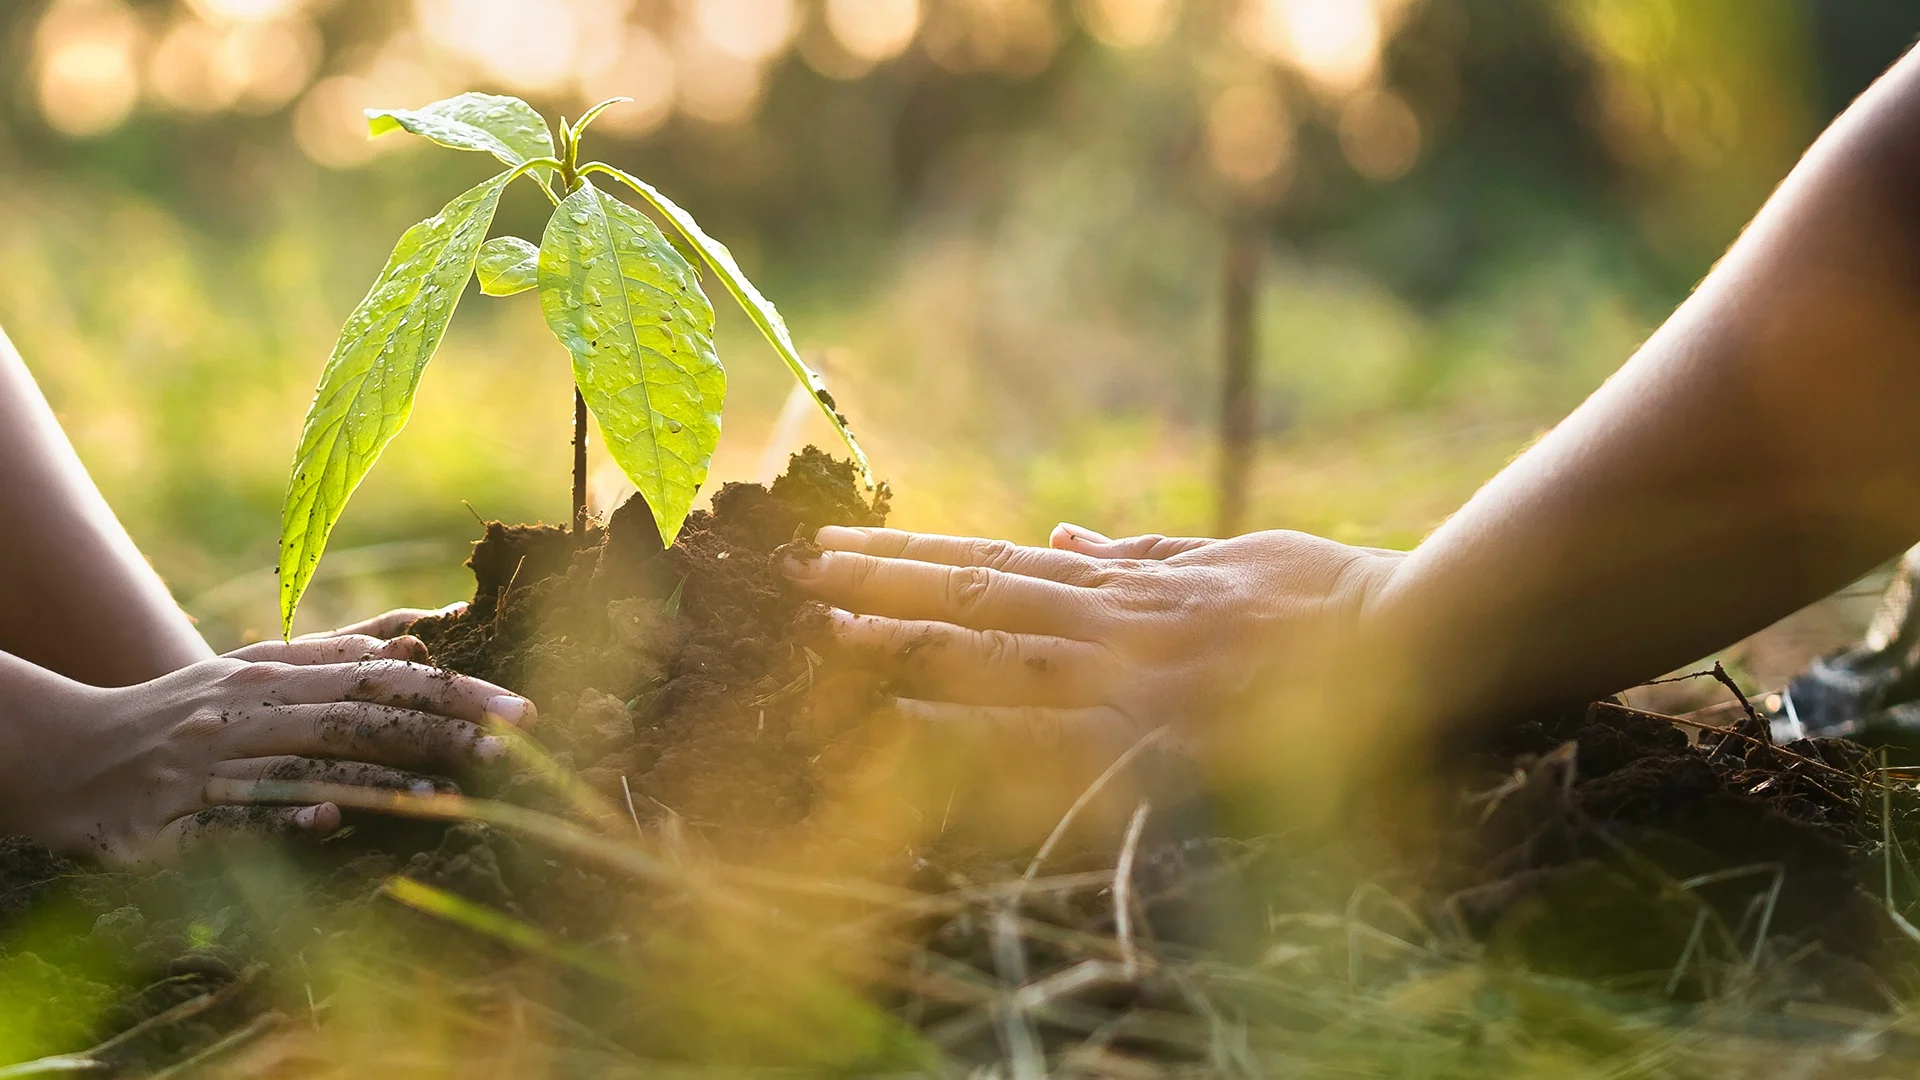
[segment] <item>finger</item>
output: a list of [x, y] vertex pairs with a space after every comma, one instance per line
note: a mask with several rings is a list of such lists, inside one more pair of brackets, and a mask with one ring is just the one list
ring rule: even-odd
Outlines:
[[402, 768], [469, 765], [497, 760], [507, 751], [506, 739], [489, 735], [474, 724], [429, 713], [364, 702], [335, 702], [269, 707], [249, 713], [223, 733], [223, 745], [235, 758], [282, 756], [332, 758]]
[[939, 622], [899, 620], [832, 610], [827, 618], [836, 647], [853, 649], [876, 656], [904, 693], [914, 698], [975, 705], [1034, 705], [1072, 707], [1097, 705], [1109, 677], [1106, 651], [1086, 642], [1055, 637], [974, 630]]
[[1214, 543], [1215, 539], [1198, 537], [1169, 537], [1158, 534], [1148, 534], [1115, 540], [1079, 526], [1061, 522], [1052, 532], [1049, 542], [1053, 547], [1097, 559], [1138, 559], [1161, 560]]
[[343, 663], [379, 659], [391, 659], [421, 662], [427, 660], [427, 648], [417, 637], [405, 636], [388, 639], [375, 636], [355, 635], [301, 637], [290, 641], [265, 641], [252, 644], [225, 654], [229, 658], [258, 662], [275, 662], [303, 666]]
[[899, 619], [937, 621], [979, 629], [999, 629], [1011, 632], [1087, 636], [1087, 624], [1094, 611], [1093, 590], [982, 567], [958, 567], [839, 551], [826, 551], [811, 559], [788, 557], [783, 570], [797, 588], [843, 609]]
[[393, 637], [413, 622], [423, 618], [451, 615], [465, 610], [468, 605], [464, 600], [436, 609], [412, 608], [394, 609], [361, 621], [309, 636], [316, 638], [339, 636], [362, 635], [383, 638]]
[[283, 705], [320, 704], [349, 701], [391, 705], [421, 712], [429, 712], [478, 724], [496, 720], [525, 730], [535, 722], [538, 714], [532, 702], [492, 683], [415, 663], [386, 659], [299, 668], [281, 668], [248, 677], [259, 678]]
[[[267, 784], [306, 783], [334, 784], [427, 795], [458, 792], [457, 785], [419, 773], [366, 762], [319, 759], [289, 755], [222, 760], [212, 767], [212, 777], [228, 780]], [[229, 784], [219, 789], [224, 792], [232, 792]], [[227, 801], [209, 797], [208, 802]]]
[[276, 807], [241, 805], [218, 806], [170, 821], [157, 835], [153, 849], [156, 860], [165, 863], [195, 852], [237, 843], [258, 842], [295, 836], [326, 837], [339, 829], [341, 818], [339, 808], [330, 802], [302, 807]]
[[1040, 748], [1092, 744], [1128, 746], [1141, 735], [1122, 712], [1109, 706], [1066, 708], [1027, 705], [1017, 706], [984, 706], [904, 698], [895, 701], [896, 708], [904, 718], [928, 725], [985, 736], [1012, 736]]
[[953, 566], [979, 566], [1019, 575], [1039, 577], [1076, 585], [1092, 584], [1099, 562], [1075, 552], [1017, 545], [1005, 540], [914, 533], [888, 529], [827, 526], [818, 531], [815, 542], [826, 549]]

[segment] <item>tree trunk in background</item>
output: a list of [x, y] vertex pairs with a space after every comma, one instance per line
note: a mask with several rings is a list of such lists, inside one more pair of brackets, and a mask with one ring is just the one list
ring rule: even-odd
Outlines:
[[1222, 333], [1223, 379], [1221, 405], [1221, 451], [1218, 491], [1216, 534], [1224, 537], [1237, 534], [1243, 527], [1257, 426], [1257, 401], [1254, 383], [1254, 360], [1256, 352], [1255, 302], [1258, 289], [1261, 254], [1260, 232], [1247, 223], [1236, 223], [1230, 227], [1224, 265]]

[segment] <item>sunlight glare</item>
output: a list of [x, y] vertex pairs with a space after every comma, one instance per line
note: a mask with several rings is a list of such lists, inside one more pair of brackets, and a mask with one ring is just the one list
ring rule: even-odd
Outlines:
[[70, 137], [100, 135], [117, 127], [127, 116], [138, 98], [139, 86], [135, 57], [143, 38], [133, 12], [119, 0], [61, 0], [48, 10], [37, 27], [35, 40], [38, 64], [37, 94], [41, 112], [51, 127]]
[[537, 91], [555, 89], [571, 75], [578, 47], [578, 21], [571, 5], [530, 0], [418, 0], [415, 17], [422, 32], [433, 43], [479, 66], [485, 73], [520, 91]]
[[1384, 36], [1382, 0], [1250, 0], [1243, 12], [1242, 37], [1254, 51], [1295, 68], [1325, 89], [1342, 94], [1350, 92], [1373, 78]]
[[851, 56], [870, 63], [877, 63], [899, 55], [911, 44], [919, 28], [922, 12], [919, 0], [827, 0], [825, 15], [827, 24], [835, 39]]
[[267, 22], [295, 13], [304, 6], [301, 0], [188, 0], [188, 6], [204, 19], [216, 22]]
[[693, 10], [694, 22], [702, 36], [718, 51], [738, 60], [757, 62], [769, 60], [784, 51], [793, 38], [798, 22], [794, 0], [696, 0]]
[[691, 118], [718, 125], [735, 125], [751, 119], [758, 110], [765, 88], [765, 75], [761, 65], [722, 51], [702, 34], [684, 34], [676, 42], [675, 68], [678, 73], [677, 97], [679, 110]]
[[633, 101], [616, 106], [602, 113], [593, 130], [638, 137], [656, 130], [670, 117], [673, 110], [676, 82], [676, 65], [673, 57], [659, 37], [644, 27], [634, 26], [626, 32], [620, 50], [613, 60], [580, 80], [581, 96], [588, 104], [616, 96], [632, 97]]
[[1277, 178], [1290, 157], [1293, 141], [1293, 124], [1275, 88], [1262, 84], [1241, 84], [1225, 90], [1213, 102], [1207, 113], [1206, 137], [1209, 156], [1216, 170], [1227, 179], [1248, 188]]
[[1155, 44], [1166, 36], [1172, 25], [1177, 11], [1177, 0], [1076, 0], [1075, 9], [1090, 34], [1103, 44], [1116, 49], [1135, 49]]
[[343, 169], [357, 167], [372, 159], [380, 148], [368, 137], [366, 121], [362, 110], [371, 104], [376, 95], [373, 85], [363, 77], [342, 75], [329, 77], [316, 84], [303, 98], [294, 112], [293, 129], [297, 143], [310, 159], [328, 168]]

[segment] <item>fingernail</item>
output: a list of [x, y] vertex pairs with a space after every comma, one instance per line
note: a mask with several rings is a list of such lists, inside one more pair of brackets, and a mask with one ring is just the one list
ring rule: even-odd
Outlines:
[[436, 794], [436, 787], [432, 782], [425, 780], [414, 780], [409, 785], [409, 792], [414, 795], [427, 796]]
[[789, 579], [802, 579], [816, 576], [820, 571], [823, 556], [819, 555], [804, 559], [790, 555], [782, 561], [782, 571]]
[[297, 811], [293, 819], [296, 827], [304, 830], [313, 828], [316, 819], [320, 808], [316, 806], [308, 806]]
[[1056, 527], [1056, 531], [1065, 533], [1070, 538], [1083, 541], [1094, 542], [1106, 542], [1107, 538], [1093, 530], [1068, 522], [1060, 522]]
[[507, 752], [507, 742], [504, 738], [496, 736], [485, 736], [476, 741], [473, 752], [476, 759], [483, 762], [489, 762], [497, 760]]
[[461, 613], [467, 609], [469, 605], [467, 601], [457, 601], [443, 607], [432, 613], [436, 616], [449, 616]]
[[529, 700], [513, 695], [498, 695], [489, 699], [485, 706], [485, 712], [488, 717], [518, 728], [530, 726], [537, 714], [535, 706]]

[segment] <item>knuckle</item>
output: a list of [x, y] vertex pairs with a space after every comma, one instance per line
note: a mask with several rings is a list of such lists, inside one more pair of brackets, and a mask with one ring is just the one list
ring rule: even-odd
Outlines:
[[1009, 540], [994, 538], [974, 540], [970, 546], [969, 561], [979, 566], [998, 568], [1004, 568], [1013, 557], [1018, 547]]
[[980, 640], [983, 663], [990, 668], [1018, 666], [1022, 651], [1018, 639], [1012, 634], [997, 630], [989, 630], [981, 633]]
[[276, 661], [242, 662], [227, 670], [220, 678], [221, 684], [234, 689], [255, 690], [277, 685], [289, 678], [296, 669], [291, 665]]
[[172, 732], [175, 737], [193, 742], [203, 741], [217, 734], [242, 716], [239, 709], [208, 704], [192, 709], [174, 727]]
[[978, 612], [985, 602], [992, 588], [994, 577], [991, 570], [978, 566], [953, 568], [946, 577], [946, 600], [949, 607], [964, 616]]

